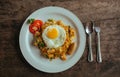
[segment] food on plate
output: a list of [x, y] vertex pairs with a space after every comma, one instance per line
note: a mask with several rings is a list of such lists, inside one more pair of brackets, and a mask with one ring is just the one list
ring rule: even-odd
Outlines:
[[[60, 59], [65, 60], [68, 58], [65, 56], [70, 55], [74, 52], [76, 47], [76, 43], [73, 41], [75, 37], [75, 29], [71, 27], [70, 26], [65, 24], [60, 20], [48, 19], [49, 20], [44, 23], [40, 20], [42, 22], [38, 22], [41, 24], [38, 24], [34, 25], [35, 19], [30, 25], [30, 26], [33, 25], [33, 28], [34, 32], [31, 31], [33, 30], [30, 30], [31, 34], [32, 32], [33, 34], [34, 38], [33, 45], [39, 48], [42, 55], [47, 58], [51, 60], [51, 59], [62, 58]], [[40, 25], [39, 27], [36, 25]], [[35, 26], [35, 30], [34, 28]]]
[[67, 54], [71, 55], [74, 51], [76, 47], [76, 43], [71, 43], [68, 50]]
[[29, 31], [34, 34], [35, 34], [35, 32], [40, 30], [40, 29], [43, 24], [42, 20], [29, 19], [28, 22], [29, 24], [30, 22]]
[[27, 23], [30, 24], [36, 19], [30, 18], [32, 19], [28, 19]]
[[66, 33], [63, 27], [57, 26], [59, 25], [51, 25], [47, 27], [46, 27], [42, 33], [42, 36], [43, 40], [48, 48], [55, 48], [59, 47], [63, 45], [66, 39]]

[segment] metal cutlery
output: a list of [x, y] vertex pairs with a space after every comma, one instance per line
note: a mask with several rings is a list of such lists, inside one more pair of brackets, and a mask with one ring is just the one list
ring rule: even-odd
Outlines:
[[100, 27], [96, 26], [93, 21], [93, 27], [94, 29], [97, 34], [97, 60], [100, 64], [102, 61], [101, 53], [100, 44]]
[[91, 35], [93, 31], [93, 26], [92, 22], [88, 22], [86, 25], [86, 29], [85, 30], [88, 35], [89, 39], [89, 50], [88, 57], [88, 61], [91, 62], [93, 61], [93, 57], [92, 48], [92, 36]]

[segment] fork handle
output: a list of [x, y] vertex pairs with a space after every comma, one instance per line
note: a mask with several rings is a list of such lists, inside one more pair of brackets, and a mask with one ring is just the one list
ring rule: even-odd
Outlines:
[[88, 61], [91, 62], [93, 61], [93, 57], [92, 48], [92, 41], [91, 34], [89, 34], [89, 50], [88, 57]]
[[98, 39], [97, 48], [97, 60], [100, 64], [102, 61], [101, 53], [100, 46], [100, 33], [98, 31], [97, 35]]

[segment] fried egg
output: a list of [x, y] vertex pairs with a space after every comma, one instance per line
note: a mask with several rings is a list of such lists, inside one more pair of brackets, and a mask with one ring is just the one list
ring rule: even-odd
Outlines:
[[66, 32], [63, 27], [56, 25], [51, 25], [47, 27], [46, 27], [42, 33], [42, 37], [44, 41], [48, 48], [55, 48], [59, 47], [63, 45], [66, 39]]

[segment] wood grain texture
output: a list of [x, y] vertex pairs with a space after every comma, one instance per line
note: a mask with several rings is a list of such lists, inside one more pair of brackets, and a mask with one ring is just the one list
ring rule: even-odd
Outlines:
[[[120, 0], [0, 0], [0, 77], [9, 77], [7, 76], [16, 77], [119, 77], [120, 75]], [[96, 45], [95, 41], [96, 37], [96, 33], [94, 32], [93, 31], [92, 38], [93, 44], [94, 62], [90, 63], [87, 60], [88, 47], [88, 43], [86, 41], [86, 48], [84, 53], [82, 57], [77, 64], [68, 70], [60, 73], [53, 74], [49, 74], [41, 72], [35, 69], [28, 64], [25, 60], [21, 53], [19, 46], [19, 33], [22, 25], [27, 16], [28, 16], [34, 11], [38, 9], [47, 6], [58, 6], [63, 7], [70, 10], [78, 16], [85, 25], [89, 20], [94, 20], [96, 24], [96, 25], [100, 26], [101, 30], [101, 50], [102, 54], [103, 62], [100, 64], [96, 62]]]

